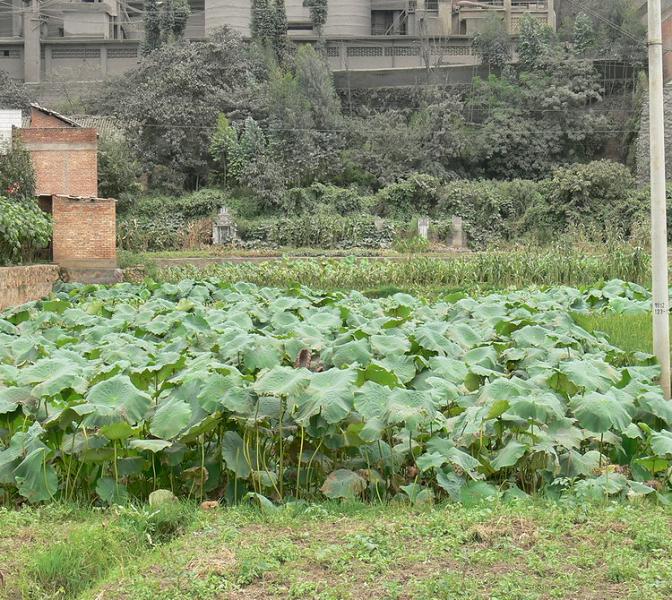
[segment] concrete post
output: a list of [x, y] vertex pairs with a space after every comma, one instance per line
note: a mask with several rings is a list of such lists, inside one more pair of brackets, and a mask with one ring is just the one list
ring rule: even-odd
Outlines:
[[39, 0], [32, 0], [31, 8], [24, 11], [24, 81], [27, 83], [39, 83], [41, 79], [41, 50], [40, 46], [41, 28], [41, 22]]
[[503, 0], [504, 12], [504, 22], [506, 31], [510, 34], [512, 33], [512, 0]]
[[661, 368], [660, 382], [666, 399], [670, 399], [670, 354], [669, 321], [668, 260], [667, 249], [666, 194], [663, 77], [663, 49], [661, 15], [661, 0], [649, 0], [648, 6], [649, 48], [650, 141], [651, 199], [652, 255], [653, 349]]

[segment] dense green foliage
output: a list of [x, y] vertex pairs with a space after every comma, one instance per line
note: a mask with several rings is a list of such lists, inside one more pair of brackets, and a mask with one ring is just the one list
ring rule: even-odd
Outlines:
[[[318, 183], [363, 187], [367, 193], [422, 172], [447, 181], [455, 178], [542, 179], [559, 166], [601, 158], [612, 130], [608, 111], [586, 110], [604, 102], [601, 76], [586, 56], [589, 33], [586, 22], [577, 45], [563, 44], [551, 31], [532, 18], [523, 18], [518, 42], [519, 68], [505, 66], [511, 45], [499, 21], [494, 20], [475, 38], [476, 51], [496, 72], [462, 90], [434, 87], [416, 90], [413, 106], [381, 107], [354, 105], [348, 95], [348, 112], [344, 115], [324, 53], [303, 43], [296, 53], [288, 52], [284, 3], [273, 0], [257, 0], [253, 8], [253, 43], [246, 44], [230, 30], [220, 30], [204, 41], [162, 48], [143, 58], [137, 68], [107, 86], [93, 109], [118, 117], [146, 169], [162, 168], [182, 177], [180, 184], [194, 190], [208, 181], [255, 196], [267, 211], [282, 209], [286, 190]], [[316, 23], [324, 20], [322, 5], [318, 1], [309, 5]], [[160, 185], [162, 177], [152, 178]]]
[[476, 300], [463, 295], [428, 305], [404, 293], [373, 301], [357, 293], [318, 294], [299, 286], [288, 293], [241, 283], [231, 286], [215, 281], [183, 281], [176, 285], [64, 286], [56, 297], [2, 314], [0, 414], [3, 421], [0, 481], [10, 495], [17, 493], [32, 502], [94, 496], [114, 504], [164, 488], [189, 496], [223, 495], [231, 501], [247, 496], [266, 504], [272, 499], [322, 496], [336, 498], [404, 496], [416, 504], [440, 495], [462, 502], [501, 494], [570, 493], [589, 498], [654, 494], [666, 489], [672, 454], [672, 414], [655, 381], [657, 370], [650, 355], [625, 353], [575, 324], [568, 313], [596, 310], [646, 311], [651, 298], [642, 287], [617, 281], [583, 292], [570, 288], [491, 295]]
[[25, 262], [31, 262], [39, 251], [47, 247], [50, 243], [52, 230], [50, 217], [39, 208], [35, 200], [31, 199], [10, 199], [0, 196], [0, 267]]
[[[451, 216], [461, 216], [470, 248], [481, 249], [502, 242], [507, 243], [530, 239], [547, 243], [569, 232], [584, 231], [595, 241], [635, 238], [648, 216], [646, 192], [636, 189], [634, 178], [624, 166], [606, 160], [559, 169], [543, 181], [456, 180], [447, 182], [429, 175], [415, 174], [384, 187], [374, 194], [353, 186], [347, 188], [316, 183], [308, 187], [290, 188], [278, 200], [279, 207], [270, 208], [249, 190], [237, 196], [216, 190], [206, 190], [179, 198], [139, 198], [129, 210], [123, 204], [119, 224], [119, 242], [122, 248], [135, 251], [181, 249], [186, 238], [180, 234], [192, 221], [214, 215], [218, 206], [227, 205], [235, 214], [242, 247], [355, 247], [384, 248], [401, 239], [417, 233], [417, 217], [431, 217], [430, 239], [445, 244], [452, 240]], [[230, 174], [240, 162], [232, 161], [224, 169]], [[644, 240], [635, 240], [637, 245], [644, 245]]]

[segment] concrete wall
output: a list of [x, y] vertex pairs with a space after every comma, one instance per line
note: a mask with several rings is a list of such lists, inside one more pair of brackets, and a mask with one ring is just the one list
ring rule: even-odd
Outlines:
[[27, 302], [40, 299], [50, 294], [54, 283], [59, 279], [59, 267], [55, 265], [33, 265], [29, 266], [7, 267], [0, 268], [0, 309], [21, 305]]
[[63, 267], [78, 269], [114, 269], [116, 265], [116, 201], [112, 199], [88, 198], [76, 198], [64, 196], [53, 196], [52, 201], [53, 235], [53, 260]]

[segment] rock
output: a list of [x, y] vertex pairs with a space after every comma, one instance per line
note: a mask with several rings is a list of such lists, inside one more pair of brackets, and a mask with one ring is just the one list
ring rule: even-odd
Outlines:
[[176, 502], [177, 500], [176, 496], [169, 490], [163, 489], [159, 489], [149, 494], [149, 507], [155, 508], [167, 503]]

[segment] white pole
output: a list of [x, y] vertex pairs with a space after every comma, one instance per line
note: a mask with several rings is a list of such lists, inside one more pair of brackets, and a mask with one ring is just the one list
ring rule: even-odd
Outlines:
[[653, 343], [654, 353], [661, 367], [661, 384], [666, 399], [670, 399], [670, 355], [668, 270], [667, 249], [666, 197], [664, 118], [663, 91], [663, 49], [661, 15], [661, 0], [648, 0], [649, 54], [650, 154], [651, 186], [652, 266], [653, 320]]

